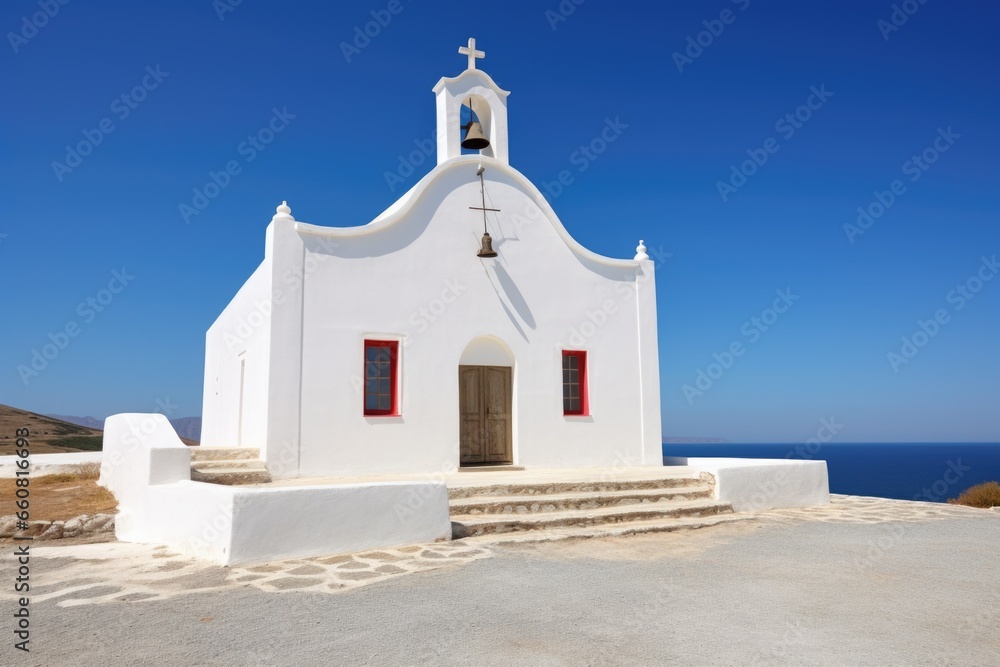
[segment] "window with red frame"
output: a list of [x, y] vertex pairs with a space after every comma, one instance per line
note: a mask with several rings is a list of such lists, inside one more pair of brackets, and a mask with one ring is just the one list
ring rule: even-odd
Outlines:
[[365, 340], [365, 355], [364, 370], [365, 376], [364, 415], [398, 415], [397, 367], [398, 353], [398, 341]]
[[563, 397], [564, 415], [588, 415], [587, 378], [587, 353], [583, 351], [562, 351]]

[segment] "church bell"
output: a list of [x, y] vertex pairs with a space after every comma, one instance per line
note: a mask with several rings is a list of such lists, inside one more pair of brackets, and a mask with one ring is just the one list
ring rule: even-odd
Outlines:
[[481, 248], [477, 255], [478, 257], [487, 258], [496, 257], [497, 253], [493, 249], [491, 235], [485, 231], [481, 241]]
[[473, 150], [481, 150], [489, 147], [490, 143], [484, 134], [481, 124], [477, 121], [472, 121], [473, 115], [472, 99], [470, 99], [468, 104], [470, 111], [470, 119], [468, 124], [463, 127], [466, 131], [466, 135], [461, 144], [462, 148]]

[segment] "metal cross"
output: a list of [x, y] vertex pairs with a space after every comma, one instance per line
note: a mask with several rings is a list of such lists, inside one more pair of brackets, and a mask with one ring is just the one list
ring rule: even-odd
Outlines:
[[476, 42], [475, 38], [469, 38], [467, 47], [459, 47], [458, 51], [460, 54], [468, 56], [468, 64], [467, 69], [476, 70], [476, 58], [485, 58], [485, 52], [476, 50]]
[[470, 206], [469, 209], [476, 210], [483, 210], [484, 234], [487, 233], [487, 216], [486, 218], [487, 211], [492, 211], [499, 212], [501, 209], [493, 208], [489, 208], [485, 207], [485, 196], [484, 179], [483, 175], [485, 168], [481, 164], [476, 172], [480, 179], [481, 185], [482, 207], [476, 207]]

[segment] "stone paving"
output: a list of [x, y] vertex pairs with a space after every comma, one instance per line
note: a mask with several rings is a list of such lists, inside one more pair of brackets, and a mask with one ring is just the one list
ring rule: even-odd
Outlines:
[[831, 494], [831, 501], [829, 505], [802, 508], [769, 510], [750, 513], [756, 518], [772, 522], [816, 521], [831, 523], [865, 523], [872, 524], [899, 521], [915, 521], [984, 516], [985, 510], [963, 506], [939, 503], [897, 500], [871, 497]]
[[[113, 542], [59, 546], [33, 546], [32, 551], [32, 577], [43, 584], [32, 585], [32, 602], [52, 601], [60, 607], [163, 600], [194, 593], [233, 590], [248, 587], [271, 593], [294, 591], [334, 594], [399, 577], [449, 567], [457, 567], [494, 555], [494, 548], [457, 541], [365, 551], [360, 553], [286, 560], [249, 566], [224, 568], [212, 563], [173, 553], [168, 547]], [[1000, 514], [984, 510], [943, 504], [833, 495], [828, 506], [766, 511], [744, 514], [750, 522], [789, 524], [805, 522], [856, 524], [906, 523], [969, 517], [1000, 518]], [[0, 576], [6, 577], [12, 563], [0, 561]], [[1, 590], [0, 600], [14, 599], [12, 592]], [[628, 549], [628, 538], [609, 538], [621, 543], [622, 549]]]
[[[108, 543], [35, 548], [32, 552], [34, 576], [45, 584], [32, 587], [32, 603], [54, 600], [61, 607], [112, 603], [162, 600], [185, 594], [228, 590], [250, 586], [267, 592], [302, 591], [321, 593], [337, 593], [400, 576], [465, 564], [492, 555], [489, 550], [456, 542], [419, 545], [334, 556], [292, 559], [253, 566], [224, 568], [217, 565], [171, 552], [168, 547], [120, 543]], [[11, 598], [4, 590], [0, 599]]]

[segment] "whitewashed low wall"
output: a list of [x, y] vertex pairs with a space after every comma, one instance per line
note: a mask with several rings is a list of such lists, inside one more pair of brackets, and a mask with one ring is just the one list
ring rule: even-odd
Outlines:
[[[36, 454], [29, 456], [30, 472], [32, 477], [78, 472], [81, 465], [92, 464], [101, 464], [103, 457], [103, 452], [68, 452], [66, 453]], [[18, 456], [0, 456], [0, 478], [16, 478]]]
[[449, 539], [451, 532], [446, 486], [440, 482], [397, 482], [314, 486], [258, 487], [227, 486], [190, 481], [190, 449], [182, 443], [163, 415], [126, 414], [109, 417], [105, 428], [105, 456], [100, 483], [114, 492], [120, 504], [115, 535], [123, 541], [166, 545], [179, 552], [227, 565], [244, 564], [295, 557], [332, 554]]
[[237, 489], [234, 501], [233, 525], [238, 527], [232, 537], [232, 547], [228, 563], [233, 564], [265, 561], [281, 554], [286, 557], [300, 557], [349, 552], [450, 539], [451, 527], [446, 486], [440, 482], [387, 482], [375, 484], [354, 484], [264, 489]]
[[740, 459], [664, 457], [665, 465], [687, 465], [699, 471], [712, 474], [716, 478], [715, 499], [730, 503], [736, 512], [769, 509], [804, 507], [828, 504], [830, 499], [827, 466], [825, 461], [814, 461], [783, 459]]

